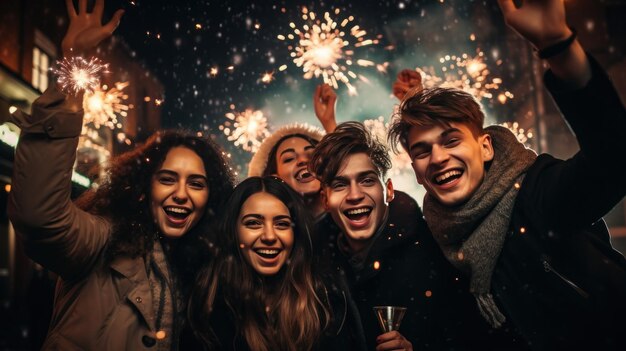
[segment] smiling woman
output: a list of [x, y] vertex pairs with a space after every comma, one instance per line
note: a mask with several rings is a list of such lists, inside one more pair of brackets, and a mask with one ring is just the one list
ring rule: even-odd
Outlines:
[[[144, 144], [111, 160], [107, 170], [107, 177], [99, 182], [100, 186], [85, 193], [75, 204], [70, 199], [70, 176], [76, 157], [76, 150], [83, 123], [82, 96], [65, 95], [53, 84], [33, 105], [33, 116], [18, 112], [11, 119], [20, 127], [22, 135], [16, 149], [12, 187], [8, 207], [8, 214], [30, 258], [59, 276], [50, 328], [42, 350], [136, 350], [154, 346], [160, 350], [178, 350], [179, 336], [184, 326], [184, 302], [199, 266], [208, 259], [205, 243], [211, 239], [210, 226], [222, 201], [232, 189], [232, 175], [219, 147], [209, 139], [174, 131], [156, 133]], [[79, 0], [77, 9], [71, 0], [66, 0], [70, 25], [63, 41], [63, 51], [66, 56], [77, 55], [93, 50], [100, 41], [110, 36], [123, 13], [119, 10], [108, 24], [100, 24], [105, 0], [96, 0], [92, 10], [88, 11], [87, 0]]]
[[283, 181], [275, 177], [250, 177], [237, 186], [224, 208], [217, 245], [218, 254], [199, 275], [197, 286], [193, 293], [189, 310], [191, 323], [195, 333], [208, 349], [267, 350], [354, 349], [354, 345], [347, 343], [354, 338], [348, 337], [355, 319], [346, 322], [347, 292], [337, 287], [326, 287], [312, 265], [312, 250], [310, 217], [299, 196]]

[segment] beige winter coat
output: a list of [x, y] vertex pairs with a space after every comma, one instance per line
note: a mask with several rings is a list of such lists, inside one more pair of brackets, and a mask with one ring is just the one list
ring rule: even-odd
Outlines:
[[15, 156], [13, 181], [8, 206], [9, 216], [26, 249], [28, 255], [35, 261], [59, 275], [50, 327], [43, 350], [131, 350], [156, 349], [153, 305], [150, 288], [143, 259], [120, 258], [109, 264], [105, 263], [103, 252], [111, 234], [111, 224], [106, 219], [89, 214], [77, 208], [70, 199], [72, 167], [76, 158], [75, 153], [82, 124], [82, 111], [71, 111], [62, 94], [51, 88], [34, 102], [32, 116], [21, 113], [14, 115], [11, 120], [23, 130]]

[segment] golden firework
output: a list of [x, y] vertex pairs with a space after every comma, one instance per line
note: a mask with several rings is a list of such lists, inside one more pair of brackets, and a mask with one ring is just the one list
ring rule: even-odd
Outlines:
[[[289, 40], [295, 43], [288, 46], [291, 51], [290, 55], [297, 67], [302, 67], [305, 79], [317, 78], [322, 77], [323, 81], [337, 89], [340, 82], [346, 85], [351, 95], [356, 94], [356, 90], [350, 80], [361, 77], [351, 69], [355, 65], [365, 67], [375, 67], [380, 71], [386, 64], [381, 65], [369, 60], [354, 58], [355, 48], [371, 45], [379, 44], [379, 38], [373, 39], [366, 38], [367, 32], [358, 25], [354, 24], [355, 16], [349, 16], [337, 22], [329, 12], [325, 12], [321, 18], [314, 12], [302, 7], [302, 16], [304, 23], [299, 27], [293, 22], [289, 24], [293, 32], [286, 35], [278, 35], [277, 39], [285, 41]], [[333, 14], [336, 16], [340, 14], [340, 9], [334, 9]], [[285, 70], [287, 66], [281, 65], [279, 71]]]
[[230, 112], [225, 115], [229, 120], [219, 127], [224, 133], [229, 141], [233, 141], [235, 146], [241, 146], [245, 151], [256, 152], [261, 144], [262, 140], [270, 135], [268, 128], [267, 119], [260, 110], [247, 109], [242, 112]]
[[83, 98], [84, 120], [84, 124], [93, 123], [96, 129], [101, 126], [105, 126], [111, 129], [121, 128], [121, 124], [117, 117], [126, 117], [129, 106], [123, 102], [128, 99], [128, 95], [122, 91], [130, 84], [126, 82], [117, 82], [114, 87], [110, 89], [105, 85], [85, 94]]

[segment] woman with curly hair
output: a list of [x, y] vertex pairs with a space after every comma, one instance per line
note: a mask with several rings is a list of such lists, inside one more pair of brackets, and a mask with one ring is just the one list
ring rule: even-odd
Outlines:
[[[112, 160], [106, 178], [98, 188], [89, 190], [75, 204], [70, 200], [72, 168], [82, 124], [81, 96], [65, 95], [52, 86], [34, 103], [32, 116], [19, 112], [11, 118], [22, 130], [15, 157], [13, 181], [8, 206], [9, 216], [29, 256], [44, 267], [58, 274], [52, 319], [43, 350], [135, 350], [153, 347], [157, 350], [177, 350], [179, 338], [185, 319], [184, 306], [198, 267], [209, 258], [205, 243], [212, 239], [209, 229], [222, 200], [232, 189], [232, 176], [219, 148], [208, 139], [173, 131], [158, 133], [141, 146]], [[67, 0], [70, 25], [63, 42], [64, 54], [68, 56], [86, 52], [112, 33], [122, 13], [118, 11], [105, 27], [100, 24], [104, 0], [97, 0], [92, 13], [87, 13], [87, 0], [79, 0], [79, 13]]]
[[196, 334], [207, 349], [231, 350], [271, 350], [354, 349], [359, 346], [352, 329], [359, 322], [352, 319], [347, 311], [348, 298], [344, 289], [334, 285], [325, 285], [312, 267], [311, 218], [299, 195], [280, 179], [271, 177], [250, 177], [237, 186], [225, 206], [216, 247], [215, 257], [200, 274], [190, 302], [189, 319]]

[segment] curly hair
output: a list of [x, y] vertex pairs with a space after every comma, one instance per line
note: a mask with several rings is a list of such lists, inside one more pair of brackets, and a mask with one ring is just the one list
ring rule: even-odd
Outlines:
[[452, 88], [432, 88], [418, 91], [405, 97], [400, 106], [390, 127], [388, 135], [388, 143], [392, 145], [393, 151], [397, 152], [396, 146], [400, 145], [409, 152], [408, 137], [409, 132], [412, 127], [431, 127], [437, 125], [447, 125], [451, 122], [462, 123], [468, 126], [475, 136], [483, 134], [484, 113], [478, 101], [470, 94], [461, 90]]
[[309, 168], [311, 172], [315, 174], [322, 183], [326, 185], [330, 184], [340, 170], [343, 162], [348, 156], [358, 153], [364, 153], [368, 155], [378, 172], [380, 177], [384, 178], [389, 170], [392, 166], [387, 147], [382, 143], [367, 130], [362, 123], [353, 121], [339, 124], [333, 132], [325, 135], [315, 149], [309, 163]]
[[[212, 260], [199, 274], [196, 286], [191, 296], [188, 312], [192, 328], [197, 336], [211, 349], [216, 346], [216, 336], [213, 332], [209, 320], [217, 296], [223, 297], [226, 303], [233, 311], [237, 321], [237, 327], [251, 350], [310, 350], [319, 339], [331, 319], [329, 309], [318, 295], [324, 288], [312, 266], [311, 218], [299, 195], [280, 179], [272, 176], [248, 178], [238, 185], [225, 206], [216, 247], [216, 259]], [[294, 224], [294, 242], [290, 257], [276, 276], [264, 277], [258, 274], [242, 255], [238, 235], [238, 223], [241, 209], [246, 200], [252, 195], [261, 192], [265, 192], [276, 197], [288, 208]], [[276, 307], [268, 312], [265, 307], [268, 299], [276, 302]]]
[[77, 206], [86, 211], [109, 219], [113, 226], [112, 235], [107, 247], [106, 256], [109, 261], [119, 256], [136, 257], [145, 255], [151, 250], [158, 231], [150, 209], [151, 178], [163, 163], [169, 151], [175, 147], [185, 147], [193, 151], [202, 159], [208, 180], [209, 196], [205, 213], [199, 223], [179, 240], [170, 260], [184, 280], [191, 280], [200, 267], [207, 251], [201, 243], [212, 240], [211, 225], [215, 220], [217, 211], [232, 190], [234, 179], [232, 172], [219, 146], [209, 139], [180, 131], [171, 130], [154, 133], [143, 145], [112, 159], [106, 171], [107, 176], [97, 189], [88, 191], [76, 200]]

